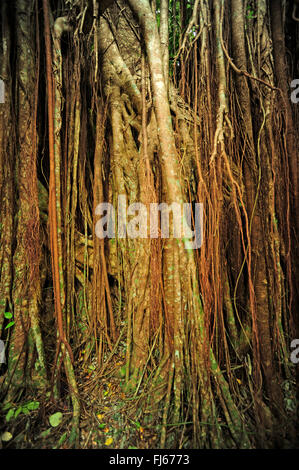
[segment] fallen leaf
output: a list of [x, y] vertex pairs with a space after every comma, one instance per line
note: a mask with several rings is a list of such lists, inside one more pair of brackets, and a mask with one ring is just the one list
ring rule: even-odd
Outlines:
[[106, 446], [110, 446], [112, 444], [113, 440], [113, 439], [114, 438], [110, 437], [106, 439], [105, 444]]
[[57, 412], [57, 413], [52, 414], [49, 418], [50, 425], [53, 427], [57, 427], [61, 422], [63, 417], [63, 414], [61, 412]]
[[1, 437], [1, 440], [4, 442], [9, 442], [13, 437], [13, 435], [9, 432], [7, 431], [3, 433]]

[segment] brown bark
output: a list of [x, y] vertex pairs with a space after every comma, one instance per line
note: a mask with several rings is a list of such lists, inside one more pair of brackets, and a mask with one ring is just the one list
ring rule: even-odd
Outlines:
[[[271, 20], [273, 43], [273, 50], [275, 73], [277, 81], [277, 86], [281, 89], [280, 102], [282, 109], [284, 109], [286, 118], [285, 128], [285, 138], [288, 160], [289, 161], [291, 208], [292, 214], [291, 222], [292, 232], [291, 236], [295, 255], [292, 261], [293, 266], [292, 299], [292, 315], [295, 324], [294, 333], [296, 330], [296, 337], [299, 337], [299, 289], [298, 285], [299, 263], [299, 246], [298, 242], [299, 230], [299, 201], [298, 180], [299, 176], [298, 169], [298, 142], [297, 133], [294, 124], [290, 98], [290, 93], [288, 67], [286, 61], [286, 50], [284, 37], [282, 11], [281, 2], [278, 0], [271, 0], [270, 5]], [[293, 17], [298, 4], [298, 2], [294, 2]]]
[[99, 10], [100, 14], [103, 14], [107, 8], [108, 8], [114, 4], [115, 0], [100, 0], [99, 5]]
[[[248, 265], [249, 277], [252, 281], [252, 288], [249, 284], [254, 298], [253, 325], [253, 341], [256, 353], [256, 364], [259, 369], [259, 354], [268, 392], [273, 402], [279, 404], [280, 398], [276, 385], [277, 379], [274, 363], [275, 364], [272, 347], [272, 335], [270, 319], [271, 312], [268, 297], [268, 277], [266, 264], [265, 229], [265, 212], [262, 192], [259, 188], [259, 172], [263, 172], [261, 168], [262, 164], [258, 159], [255, 148], [254, 136], [252, 122], [252, 115], [250, 95], [247, 78], [236, 74], [235, 79], [242, 116], [242, 129], [244, 144], [247, 150], [244, 161], [244, 184], [246, 189], [247, 209], [251, 229], [249, 242], [249, 261]], [[232, 15], [232, 42], [234, 62], [239, 69], [244, 70], [248, 68], [245, 44], [244, 11], [243, 2], [239, 0], [231, 0]], [[264, 151], [267, 151], [262, 143]], [[262, 138], [265, 139], [265, 133]], [[255, 328], [256, 321], [257, 331]]]
[[[56, 192], [55, 185], [55, 162], [54, 139], [54, 111], [53, 107], [54, 101], [53, 87], [52, 66], [51, 41], [49, 17], [49, 13], [48, 0], [43, 0], [44, 18], [46, 53], [47, 79], [48, 101], [48, 117], [49, 139], [50, 178], [49, 189], [49, 209], [50, 231], [52, 262], [53, 277], [55, 301], [55, 310], [59, 334], [59, 341], [64, 343], [72, 359], [74, 358], [70, 347], [66, 339], [63, 324], [61, 297], [62, 297], [60, 280], [58, 239], [57, 222]], [[59, 343], [58, 350], [60, 345]]]
[[163, 65], [165, 84], [168, 90], [169, 70], [169, 26], [168, 28], [169, 14], [168, 12], [169, 8], [169, 0], [161, 0], [161, 4], [160, 11], [161, 9], [160, 18], [160, 29], [161, 49], [163, 61]]

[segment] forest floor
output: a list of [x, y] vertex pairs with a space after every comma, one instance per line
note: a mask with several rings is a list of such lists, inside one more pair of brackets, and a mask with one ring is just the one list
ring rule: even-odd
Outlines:
[[[115, 355], [104, 373], [100, 377], [94, 364], [84, 367], [82, 363], [84, 359], [79, 357], [80, 370], [77, 377], [81, 407], [79, 448], [84, 449], [113, 448], [122, 449], [149, 449], [159, 447], [158, 438], [160, 427], [146, 424], [149, 418], [143, 411], [144, 393], [141, 389], [137, 395], [125, 393], [124, 386], [124, 357], [120, 355]], [[32, 394], [20, 398], [17, 403], [11, 403], [3, 406], [0, 412], [0, 436], [2, 436], [2, 444], [0, 438], [0, 448], [21, 449], [55, 449], [59, 448], [66, 449], [70, 447], [68, 438], [71, 430], [72, 409], [69, 396], [65, 392], [65, 398], [56, 402], [50, 398], [50, 391], [45, 395], [39, 395], [32, 390]], [[161, 423], [161, 416], [157, 417]]]
[[[128, 392], [125, 387], [125, 341], [120, 341], [117, 348], [105, 358], [105, 366], [100, 370], [97, 366], [96, 358], [92, 355], [86, 360], [85, 356], [86, 350], [80, 350], [75, 364], [75, 368], [81, 407], [80, 422], [80, 437], [78, 445], [79, 449], [151, 449], [160, 448], [160, 441], [162, 417], [161, 411], [155, 415], [147, 411], [146, 403], [148, 396], [148, 390], [143, 386], [132, 392]], [[61, 373], [59, 394], [61, 398], [56, 401], [50, 397], [52, 392], [40, 393], [36, 390], [27, 391], [26, 395], [19, 395], [14, 403], [8, 403], [0, 408], [0, 448], [15, 449], [67, 449], [72, 447], [69, 441], [72, 423], [72, 406], [65, 378]], [[183, 426], [178, 427], [169, 423], [167, 427], [166, 448], [177, 447], [175, 443], [179, 438], [180, 448], [192, 448], [192, 426], [188, 422]], [[284, 404], [285, 408], [281, 414], [288, 417], [288, 421], [292, 421], [296, 413], [296, 383], [291, 380], [286, 380], [283, 384]], [[293, 448], [291, 442], [286, 440], [282, 447]], [[254, 431], [253, 423], [249, 426], [247, 419], [247, 425]]]
[[[82, 368], [78, 380], [81, 408], [79, 449], [152, 449], [159, 448], [159, 437], [161, 429], [162, 416], [149, 416], [144, 410], [146, 392], [141, 389], [137, 396], [125, 392], [125, 381], [122, 375], [124, 358], [115, 356], [105, 374], [100, 377], [93, 367]], [[50, 399], [50, 392], [45, 395], [35, 395], [23, 397], [16, 403], [4, 406], [0, 412], [0, 449], [67, 449], [72, 447], [69, 442], [69, 438], [71, 431], [72, 411], [70, 397], [66, 394], [64, 399], [56, 402]], [[285, 384], [285, 406], [290, 418], [295, 414], [293, 408], [294, 402], [293, 397], [294, 387], [289, 382]], [[174, 426], [169, 425], [167, 435], [167, 447], [170, 448], [174, 438]], [[181, 448], [187, 448], [193, 447], [186, 431]], [[291, 442], [286, 441], [283, 448], [293, 448]]]

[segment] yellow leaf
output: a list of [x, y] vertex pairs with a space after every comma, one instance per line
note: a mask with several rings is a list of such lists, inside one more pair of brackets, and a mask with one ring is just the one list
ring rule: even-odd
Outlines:
[[109, 427], [105, 427], [104, 429], [104, 433], [108, 433], [109, 431]]
[[6, 431], [2, 434], [1, 439], [4, 442], [9, 442], [13, 437], [13, 436], [10, 432]]
[[139, 429], [140, 433], [143, 433], [144, 431], [143, 427], [140, 427]]
[[242, 381], [240, 379], [236, 379], [239, 385], [243, 384], [242, 383]]
[[97, 418], [101, 421], [103, 419], [104, 415], [102, 414], [97, 414]]
[[114, 438], [110, 437], [106, 439], [105, 444], [106, 446], [110, 446], [112, 444], [113, 440], [113, 439]]

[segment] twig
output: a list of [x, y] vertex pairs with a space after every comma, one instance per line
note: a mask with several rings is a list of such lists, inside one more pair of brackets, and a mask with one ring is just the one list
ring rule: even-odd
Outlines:
[[220, 39], [223, 51], [229, 63], [235, 72], [240, 75], [243, 75], [264, 85], [275, 91], [281, 92], [281, 89], [273, 86], [269, 83], [257, 77], [255, 77], [245, 70], [240, 69], [234, 64], [232, 59], [229, 55], [227, 50], [225, 47], [223, 39], [221, 34]]

